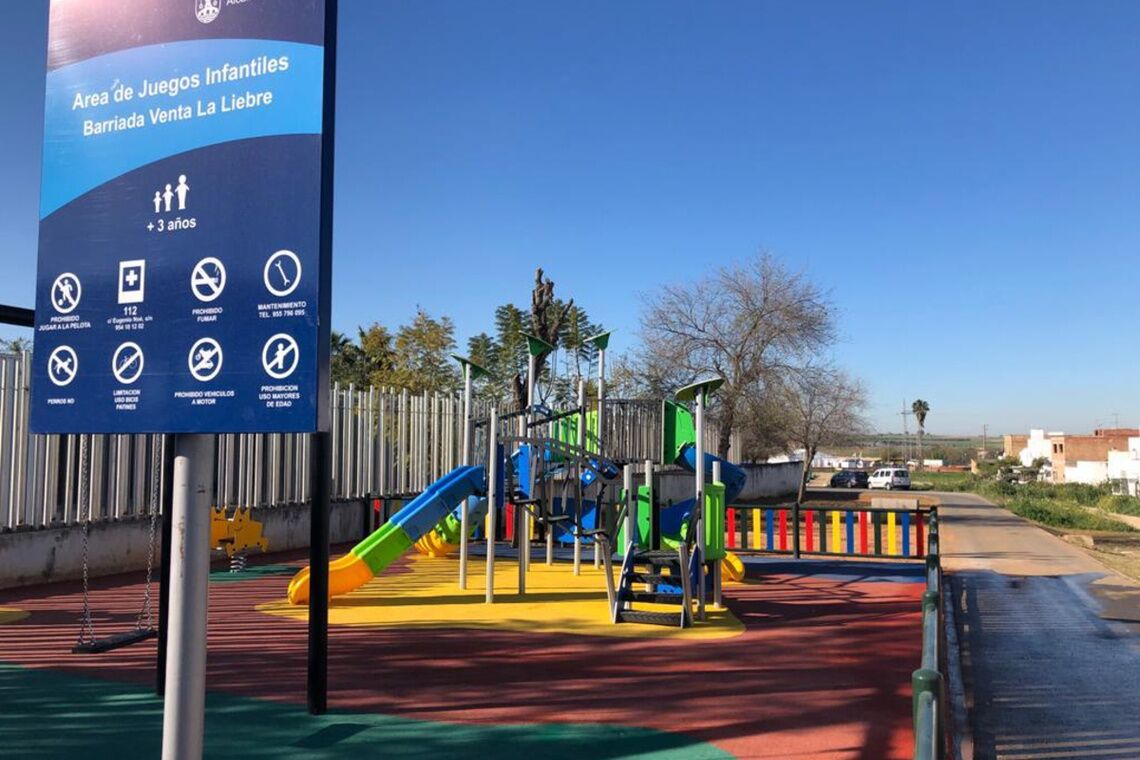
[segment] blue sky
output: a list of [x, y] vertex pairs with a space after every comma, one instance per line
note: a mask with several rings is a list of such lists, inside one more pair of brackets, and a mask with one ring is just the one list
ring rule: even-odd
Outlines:
[[[454, 317], [461, 338], [491, 327], [492, 307], [509, 299], [525, 304], [536, 264], [614, 333], [617, 350], [633, 344], [641, 296], [765, 248], [830, 291], [842, 317], [835, 359], [864, 379], [871, 393], [870, 420], [881, 430], [898, 430], [903, 399], [926, 398], [931, 433], [994, 433], [1040, 426], [1077, 432], [1102, 424], [1140, 424], [1136, 335], [1140, 226], [1140, 5], [1128, 2], [889, 3], [461, 2], [341, 0], [333, 327], [346, 331], [375, 320], [395, 326], [421, 308]], [[0, 228], [0, 302], [30, 306], [33, 300], [47, 2], [7, 2], [0, 32]]]

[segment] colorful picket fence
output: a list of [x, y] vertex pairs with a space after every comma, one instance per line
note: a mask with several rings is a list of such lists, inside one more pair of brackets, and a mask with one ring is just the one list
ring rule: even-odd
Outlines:
[[795, 522], [796, 509], [790, 506], [752, 507], [734, 506], [728, 508], [726, 516], [726, 548], [737, 550], [792, 554], [797, 548], [801, 554], [820, 554], [850, 556], [924, 558], [926, 550], [925, 541], [932, 512], [929, 508], [898, 509], [882, 508], [877, 509], [846, 506], [800, 507], [798, 527]]

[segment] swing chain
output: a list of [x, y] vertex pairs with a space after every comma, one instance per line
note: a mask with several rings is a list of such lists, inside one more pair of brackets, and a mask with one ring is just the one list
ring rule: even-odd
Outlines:
[[89, 481], [88, 445], [90, 436], [81, 434], [79, 440], [80, 477], [78, 490], [79, 510], [83, 517], [82, 544], [82, 573], [83, 607], [80, 630], [77, 645], [92, 644], [95, 640], [94, 629], [89, 596], [89, 539], [91, 516], [91, 503]]
[[152, 581], [156, 544], [157, 521], [159, 506], [159, 491], [161, 487], [162, 451], [165, 444], [165, 437], [160, 435], [152, 435], [151, 439], [152, 443], [152, 478], [149, 505], [150, 516], [149, 535], [149, 542], [144, 590], [143, 606], [136, 620], [136, 629], [153, 630], [152, 600]]

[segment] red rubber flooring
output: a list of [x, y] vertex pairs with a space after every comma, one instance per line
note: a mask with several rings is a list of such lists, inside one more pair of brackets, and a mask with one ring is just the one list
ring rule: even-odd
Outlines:
[[[726, 603], [748, 628], [739, 638], [696, 642], [466, 630], [333, 628], [330, 635], [330, 707], [441, 721], [479, 723], [596, 722], [629, 725], [683, 733], [743, 758], [910, 758], [912, 750], [909, 678], [920, 659], [920, 583], [873, 580], [871, 566], [826, 564], [827, 575], [807, 574], [820, 567], [807, 561], [790, 572], [786, 562], [773, 574], [725, 590]], [[252, 575], [248, 581], [211, 584], [208, 689], [293, 704], [305, 704], [306, 625], [254, 612], [253, 606], [282, 596], [289, 575]], [[0, 592], [0, 604], [26, 609], [31, 616], [0, 627], [0, 661], [147, 685], [153, 684], [154, 641], [98, 656], [69, 654], [77, 633], [81, 594], [75, 583]], [[132, 626], [143, 594], [136, 575], [98, 581], [91, 597], [101, 635]]]

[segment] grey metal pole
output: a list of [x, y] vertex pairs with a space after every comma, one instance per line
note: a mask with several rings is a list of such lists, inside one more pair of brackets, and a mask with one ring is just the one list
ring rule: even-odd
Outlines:
[[[576, 515], [573, 556], [573, 575], [580, 575], [581, 565], [581, 527], [584, 511], [584, 489], [582, 483], [583, 468], [580, 459], [579, 464], [575, 471], [575, 488], [576, 504], [575, 511]], [[587, 453], [585, 449], [587, 416], [586, 411], [585, 380], [579, 376], [577, 394], [577, 399], [579, 410], [577, 438], [578, 453], [580, 457], [585, 457]]]
[[498, 438], [498, 423], [496, 407], [492, 407], [490, 414], [488, 478], [488, 507], [486, 549], [486, 603], [494, 603], [494, 577], [495, 545], [497, 512], [496, 505], [498, 497], [497, 488], [497, 480], [499, 463], [497, 454]]
[[171, 554], [168, 654], [166, 661], [162, 756], [163, 760], [199, 760], [203, 750], [206, 650], [211, 501], [213, 496], [213, 459], [214, 439], [213, 435], [178, 435], [175, 440], [172, 505], [173, 544]]
[[[605, 349], [600, 347], [598, 366], [598, 400], [596, 444], [599, 457], [605, 454], [603, 442], [605, 419]], [[602, 563], [600, 542], [595, 538], [594, 543], [594, 567], [599, 568]], [[600, 493], [595, 507], [596, 521], [595, 527], [601, 527], [602, 507]]]
[[598, 408], [597, 433], [598, 453], [603, 454], [603, 438], [605, 418], [605, 394], [606, 390], [605, 379], [605, 363], [606, 349], [599, 349], [598, 374]]
[[[468, 363], [464, 363], [464, 382], [462, 460], [464, 466], [471, 466], [472, 424], [472, 366]], [[462, 590], [467, 588], [467, 576], [469, 532], [468, 500], [464, 499], [461, 505], [461, 527], [459, 561], [459, 588]]]
[[[526, 508], [518, 509], [519, 517], [518, 542], [519, 556], [519, 594], [526, 594], [526, 576], [529, 568], [531, 547], [530, 548], [531, 514]], [[532, 353], [528, 360], [527, 401], [527, 407], [525, 415], [524, 436], [528, 436], [533, 420], [533, 412], [537, 367], [536, 357]], [[536, 470], [539, 462], [532, 444], [529, 448], [529, 457], [528, 498], [532, 499], [536, 498]]]
[[704, 455], [704, 419], [705, 393], [703, 387], [694, 395], [695, 409], [695, 490], [696, 502], [694, 512], [698, 520], [697, 540], [700, 559], [698, 566], [698, 618], [703, 621], [705, 617], [706, 591], [705, 573], [706, 551], [705, 531], [707, 523], [706, 506], [704, 496], [705, 468]]
[[[713, 564], [713, 603], [716, 608], [722, 608], [722, 589], [721, 562], [718, 561]], [[721, 462], [717, 460], [712, 463], [712, 481], [715, 483], [721, 483]]]
[[623, 487], [625, 491], [627, 508], [626, 515], [626, 542], [625, 549], [626, 555], [636, 550], [637, 540], [637, 500], [634, 492], [633, 465], [625, 464], [623, 474]]

